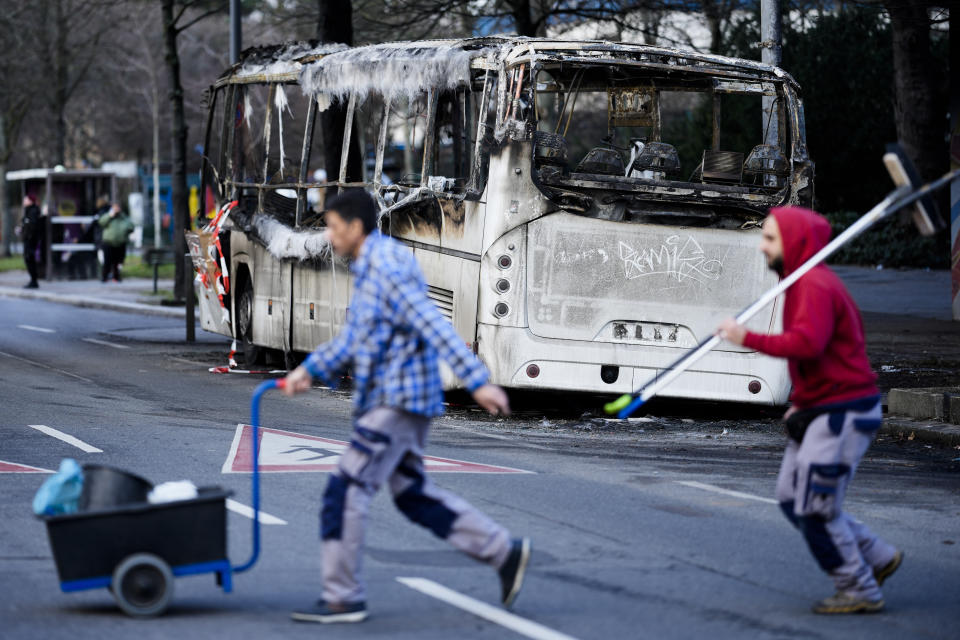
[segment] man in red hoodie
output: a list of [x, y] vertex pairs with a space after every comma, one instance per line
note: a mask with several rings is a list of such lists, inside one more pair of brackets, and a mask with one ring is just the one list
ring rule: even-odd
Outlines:
[[[814, 613], [833, 614], [880, 611], [885, 607], [880, 586], [899, 566], [904, 555], [842, 510], [843, 499], [857, 466], [881, 426], [882, 412], [876, 379], [866, 355], [861, 314], [840, 279], [825, 264], [817, 265], [785, 292], [782, 333], [778, 335], [755, 334], [729, 318], [717, 329], [721, 338], [787, 361], [793, 386], [790, 408], [784, 416], [789, 437], [777, 482], [776, 495], [786, 516], [803, 534], [820, 567], [835, 580], [836, 594], [814, 604]], [[830, 242], [830, 224], [818, 213], [798, 207], [773, 208], [764, 223], [761, 247], [770, 268], [785, 278]]]

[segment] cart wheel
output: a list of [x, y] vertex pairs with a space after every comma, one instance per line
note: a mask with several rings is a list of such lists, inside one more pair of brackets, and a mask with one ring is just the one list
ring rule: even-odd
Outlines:
[[115, 569], [112, 578], [112, 590], [119, 607], [129, 615], [137, 617], [147, 617], [159, 615], [167, 608], [173, 593], [173, 574], [166, 562], [153, 554], [139, 553], [126, 557]]

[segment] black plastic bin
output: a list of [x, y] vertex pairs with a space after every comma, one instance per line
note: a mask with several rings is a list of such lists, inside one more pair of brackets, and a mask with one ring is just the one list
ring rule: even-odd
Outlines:
[[111, 508], [44, 517], [62, 590], [66, 592], [110, 586], [119, 605], [127, 613], [138, 616], [158, 615], [165, 609], [172, 593], [174, 576], [214, 572], [225, 591], [230, 591], [230, 567], [227, 557], [226, 526], [226, 500], [233, 492], [217, 487], [199, 488], [197, 498], [159, 504], [135, 503]]
[[147, 496], [153, 487], [151, 483], [141, 477], [126, 471], [107, 466], [91, 464], [84, 464], [83, 469], [83, 485], [79, 503], [79, 510], [84, 511], [105, 509], [133, 503], [142, 503], [147, 501]]

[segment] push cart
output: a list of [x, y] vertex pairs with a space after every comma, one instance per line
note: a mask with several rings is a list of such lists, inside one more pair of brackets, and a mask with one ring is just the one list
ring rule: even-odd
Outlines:
[[[238, 566], [232, 566], [227, 557], [226, 542], [226, 500], [233, 492], [216, 487], [200, 488], [195, 498], [155, 504], [146, 503], [144, 492], [140, 501], [105, 507], [95, 503], [73, 514], [40, 517], [45, 521], [62, 591], [67, 592], [106, 587], [112, 592], [121, 610], [132, 616], [142, 617], [155, 616], [164, 612], [172, 598], [174, 577], [207, 573], [215, 574], [217, 583], [226, 592], [232, 591], [232, 574], [248, 570], [256, 563], [260, 551], [258, 437], [260, 399], [268, 389], [283, 387], [284, 379], [267, 380], [257, 387], [251, 400], [252, 454], [253, 549], [248, 562]], [[135, 483], [150, 484], [134, 476], [126, 474]]]

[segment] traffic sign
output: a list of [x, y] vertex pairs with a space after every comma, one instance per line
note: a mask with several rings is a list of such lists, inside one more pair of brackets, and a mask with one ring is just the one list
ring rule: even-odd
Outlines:
[[[336, 470], [341, 454], [350, 446], [347, 442], [276, 429], [260, 427], [259, 432], [259, 471], [263, 473], [282, 472], [330, 472]], [[228, 456], [222, 468], [222, 473], [252, 473], [252, 426], [239, 423]], [[532, 473], [523, 470], [424, 455], [424, 465], [427, 472], [496, 473]]]

